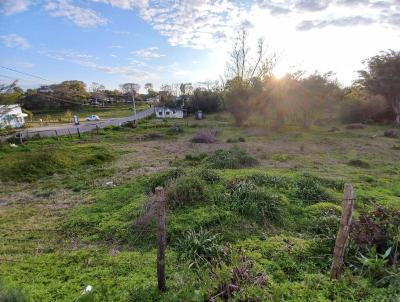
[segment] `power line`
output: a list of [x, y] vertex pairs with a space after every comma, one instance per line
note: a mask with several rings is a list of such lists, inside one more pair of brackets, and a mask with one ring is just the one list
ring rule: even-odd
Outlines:
[[12, 71], [18, 73], [26, 75], [32, 77], [47, 81], [52, 83], [56, 83], [55, 82], [44, 78], [39, 76], [24, 72], [20, 71], [10, 68], [3, 66], [0, 65], [0, 69], [1, 68]]

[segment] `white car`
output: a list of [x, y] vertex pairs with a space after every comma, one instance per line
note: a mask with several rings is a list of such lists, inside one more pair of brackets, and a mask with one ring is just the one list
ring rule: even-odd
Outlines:
[[98, 115], [93, 115], [86, 117], [86, 121], [99, 121], [100, 119]]

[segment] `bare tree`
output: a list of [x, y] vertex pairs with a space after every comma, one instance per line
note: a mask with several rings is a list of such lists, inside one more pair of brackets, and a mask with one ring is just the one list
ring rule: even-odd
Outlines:
[[14, 90], [15, 87], [16, 89], [18, 82], [18, 80], [14, 80], [12, 83], [8, 84], [0, 84], [0, 93], [6, 93], [13, 92]]
[[242, 81], [245, 85], [250, 85], [253, 78], [256, 78], [262, 80], [271, 76], [277, 61], [276, 53], [268, 53], [266, 48], [265, 41], [260, 38], [257, 43], [257, 48], [254, 56], [251, 49], [248, 45], [248, 36], [247, 31], [243, 29], [239, 33], [235, 40], [233, 48], [230, 54], [230, 58], [226, 68], [226, 77], [229, 79], [236, 79]]
[[136, 83], [125, 83], [120, 85], [120, 88], [123, 93], [131, 95], [133, 103], [133, 108], [135, 116], [136, 114], [135, 97], [137, 93], [138, 93], [140, 89], [140, 85]]

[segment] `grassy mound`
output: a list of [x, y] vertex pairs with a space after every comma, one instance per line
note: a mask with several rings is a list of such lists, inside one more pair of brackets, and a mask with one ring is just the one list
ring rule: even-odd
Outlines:
[[31, 182], [44, 177], [59, 174], [67, 173], [68, 171], [77, 170], [90, 166], [100, 165], [115, 158], [115, 156], [110, 149], [102, 146], [90, 145], [77, 145], [75, 146], [59, 147], [53, 146], [42, 147], [26, 152], [16, 152], [8, 154], [0, 162], [0, 180], [5, 181]]

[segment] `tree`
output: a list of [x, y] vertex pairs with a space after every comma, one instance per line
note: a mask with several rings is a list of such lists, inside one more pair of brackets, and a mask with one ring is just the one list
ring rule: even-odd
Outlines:
[[23, 90], [19, 87], [18, 86], [18, 80], [14, 80], [12, 83], [8, 84], [0, 84], [0, 104], [13, 104], [20, 100], [23, 96]]
[[250, 85], [253, 78], [256, 78], [262, 81], [266, 78], [271, 76], [277, 60], [275, 53], [267, 54], [265, 42], [261, 37], [257, 43], [257, 48], [254, 56], [251, 49], [248, 45], [248, 35], [246, 30], [242, 29], [239, 33], [235, 40], [233, 48], [230, 54], [230, 59], [227, 64], [226, 73], [228, 79], [234, 79], [243, 81], [246, 85]]
[[140, 89], [140, 85], [135, 83], [123, 83], [125, 84], [121, 84], [120, 87], [121, 91], [124, 93], [132, 95], [133, 97], [138, 93]]
[[366, 69], [359, 71], [360, 78], [357, 83], [366, 89], [371, 95], [382, 95], [391, 107], [396, 117], [395, 122], [396, 126], [400, 126], [400, 51], [389, 50], [368, 59], [362, 62], [366, 65]]
[[101, 84], [94, 82], [92, 82], [90, 89], [91, 92], [93, 97], [96, 99], [103, 99], [106, 97], [105, 86]]
[[179, 87], [181, 95], [185, 96], [191, 94], [193, 92], [193, 88], [192, 83], [181, 83]]
[[121, 84], [120, 87], [121, 91], [127, 94], [131, 95], [133, 102], [134, 115], [135, 113], [136, 115], [136, 110], [135, 97], [139, 91], [140, 89], [140, 85], [135, 83], [123, 83], [125, 84]]
[[267, 53], [264, 39], [259, 39], [257, 43], [257, 48], [254, 54], [248, 44], [248, 36], [246, 30], [241, 30], [235, 40], [233, 48], [230, 54], [230, 58], [227, 64], [226, 71], [225, 91], [225, 95], [227, 110], [231, 112], [235, 119], [236, 124], [239, 126], [243, 125], [257, 109], [254, 104], [258, 102], [262, 91], [262, 85], [272, 77], [272, 72], [276, 62], [276, 55]]

